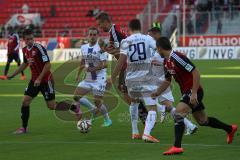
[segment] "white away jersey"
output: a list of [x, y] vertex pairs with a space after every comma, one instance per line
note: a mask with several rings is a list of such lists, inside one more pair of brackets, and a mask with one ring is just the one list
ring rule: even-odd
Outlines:
[[146, 77], [149, 72], [149, 70], [151, 66], [151, 60], [152, 54], [151, 50], [156, 50], [156, 43], [152, 37], [140, 33], [136, 33], [128, 37], [121, 42], [120, 54], [125, 54], [127, 57], [127, 61], [128, 65], [127, 69], [126, 80], [131, 79], [136, 79], [141, 80], [139, 79]]
[[[98, 66], [101, 61], [107, 61], [108, 59], [108, 54], [106, 52], [102, 53], [99, 45], [98, 42], [93, 46], [90, 46], [89, 43], [81, 46], [81, 50], [82, 56], [85, 62], [85, 67], [93, 66], [94, 67]], [[105, 68], [100, 70], [99, 70], [95, 72], [86, 72], [86, 76], [85, 80], [88, 81], [102, 80], [106, 80], [106, 74], [107, 69]]]

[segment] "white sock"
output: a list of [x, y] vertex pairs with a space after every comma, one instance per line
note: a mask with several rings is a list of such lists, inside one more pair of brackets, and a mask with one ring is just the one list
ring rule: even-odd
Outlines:
[[81, 105], [87, 106], [86, 107], [90, 110], [92, 110], [96, 108], [95, 105], [92, 104], [87, 98], [83, 97], [79, 100], [79, 101]]
[[149, 135], [150, 135], [150, 133], [152, 129], [153, 128], [156, 121], [157, 115], [156, 111], [149, 111], [148, 114], [145, 124], [144, 134]]
[[171, 115], [174, 119], [174, 114], [176, 110], [175, 106], [174, 108], [173, 106], [170, 112]]
[[132, 129], [132, 134], [139, 134], [138, 125], [137, 127], [138, 119], [138, 105], [140, 104], [136, 103], [131, 103], [130, 107], [129, 105], [129, 110], [131, 119]]
[[184, 123], [186, 127], [187, 128], [191, 128], [191, 129], [195, 127], [195, 126], [191, 121], [186, 118], [184, 118]]
[[158, 114], [160, 112], [165, 112], [166, 110], [166, 106], [164, 105], [160, 105], [162, 104], [157, 103], [157, 110]]
[[108, 114], [108, 112], [106, 107], [103, 103], [100, 108], [100, 110], [103, 115], [105, 120], [109, 120], [110, 118]]

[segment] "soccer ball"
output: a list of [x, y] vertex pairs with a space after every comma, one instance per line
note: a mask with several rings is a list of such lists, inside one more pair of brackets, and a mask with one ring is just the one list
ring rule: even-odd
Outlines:
[[91, 127], [91, 121], [89, 120], [79, 120], [77, 124], [77, 129], [82, 133], [88, 133], [90, 131]]

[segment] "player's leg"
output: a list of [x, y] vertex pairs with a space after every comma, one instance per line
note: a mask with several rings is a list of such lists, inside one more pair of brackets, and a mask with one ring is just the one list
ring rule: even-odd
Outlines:
[[138, 126], [139, 110], [138, 112], [139, 103], [137, 102], [132, 101], [129, 107], [129, 109], [130, 115], [132, 127], [132, 139], [141, 139], [141, 137], [139, 133]]
[[194, 117], [197, 121], [199, 125], [204, 126], [208, 126], [210, 127], [224, 130], [228, 134], [227, 137], [227, 142], [228, 144], [232, 143], [233, 138], [235, 133], [237, 129], [237, 125], [230, 125], [226, 124], [223, 122], [214, 117], [208, 117], [204, 111], [202, 110], [200, 111], [195, 111], [193, 114]]
[[174, 114], [174, 125], [175, 137], [174, 146], [172, 147], [167, 151], [163, 153], [165, 155], [178, 154], [183, 152], [183, 148], [182, 150], [181, 146], [182, 139], [184, 132], [185, 127], [184, 123], [184, 119], [191, 110], [191, 109], [186, 103], [182, 102], [181, 102], [177, 104], [175, 113]]
[[160, 141], [156, 139], [157, 138], [152, 137], [150, 133], [154, 126], [157, 118], [157, 114], [156, 109], [157, 111], [156, 102], [158, 100], [154, 99], [153, 99], [149, 97], [144, 97], [144, 101], [149, 110], [148, 113], [147, 118], [145, 122], [144, 135], [143, 133], [142, 139], [147, 142], [151, 142], [156, 143]]
[[12, 64], [13, 59], [12, 54], [8, 54], [10, 55], [6, 55], [8, 56], [6, 65], [5, 66], [3, 79], [7, 79], [7, 75], [10, 67], [11, 62]]
[[21, 127], [14, 132], [16, 134], [22, 134], [27, 132], [28, 122], [30, 114], [30, 105], [34, 97], [36, 97], [39, 92], [39, 87], [34, 87], [34, 83], [31, 81], [30, 81], [27, 88], [26, 88], [22, 102], [21, 111], [21, 117], [22, 123], [22, 127]]
[[[88, 87], [90, 86], [87, 86], [87, 83], [83, 82], [82, 84], [81, 82], [74, 92], [74, 98], [73, 96], [74, 102], [73, 106], [72, 104], [70, 110], [71, 110], [76, 113], [78, 119], [80, 120], [82, 116], [82, 113], [80, 107], [80, 102], [79, 102], [81, 98], [90, 92], [92, 90]], [[86, 86], [84, 87], [81, 86]]]
[[97, 108], [97, 110], [101, 112], [104, 118], [104, 124], [103, 122], [102, 127], [107, 127], [112, 125], [112, 121], [109, 116], [107, 108], [105, 104], [103, 104], [103, 96], [98, 95], [94, 95], [94, 99], [95, 105]]
[[100, 111], [102, 114], [104, 118], [104, 122], [102, 126], [105, 127], [111, 126], [112, 125], [112, 121], [109, 116], [108, 111], [106, 106], [103, 102], [103, 97], [105, 92], [106, 86], [106, 84], [105, 79], [104, 81], [100, 81], [92, 83], [92, 92], [94, 96], [94, 101], [96, 108], [97, 106], [97, 111]]

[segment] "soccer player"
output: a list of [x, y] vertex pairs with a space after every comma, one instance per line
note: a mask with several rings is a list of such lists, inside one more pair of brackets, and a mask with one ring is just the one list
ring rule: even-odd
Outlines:
[[[170, 85], [158, 98], [161, 104], [157, 103], [157, 110], [161, 115], [160, 123], [161, 122], [163, 122], [165, 118], [166, 114], [166, 112], [170, 112], [173, 117], [174, 114], [176, 109], [173, 106], [174, 99], [172, 93]], [[163, 59], [155, 49], [153, 52], [152, 58], [153, 70], [154, 73], [159, 76], [159, 80], [162, 82], [165, 78], [164, 69], [163, 61], [164, 63], [164, 57]], [[186, 127], [186, 134], [184, 135], [189, 135], [194, 134], [197, 130], [198, 129], [196, 125], [186, 118], [184, 118], [184, 123]], [[149, 35], [154, 38], [155, 41], [161, 37], [161, 31], [158, 27], [154, 27], [149, 30]]]
[[203, 99], [203, 89], [200, 83], [200, 73], [192, 62], [182, 53], [173, 51], [169, 39], [165, 37], [162, 37], [157, 40], [157, 46], [158, 52], [161, 56], [165, 58], [164, 64], [166, 72], [165, 75], [165, 80], [155, 93], [152, 94], [152, 97], [156, 97], [160, 95], [165, 89], [169, 87], [171, 80], [172, 75], [176, 81], [179, 85], [182, 93], [182, 97], [179, 103], [177, 104], [176, 109], [174, 116], [175, 124], [175, 141], [173, 146], [167, 151], [162, 154], [169, 155], [183, 153], [183, 148], [181, 147], [181, 143], [184, 130], [184, 125], [183, 120], [186, 115], [192, 110], [193, 117], [195, 118], [199, 125], [204, 126], [208, 126], [210, 127], [224, 130], [227, 134], [227, 144], [233, 143], [232, 142], [234, 135], [237, 130], [237, 125], [230, 125], [226, 124], [215, 118], [207, 116], [204, 110], [205, 107], [202, 101]]
[[[10, 65], [14, 59], [18, 66], [22, 65], [21, 64], [21, 61], [19, 56], [19, 52], [20, 42], [19, 35], [16, 33], [11, 33], [8, 37], [8, 43], [7, 48], [8, 46], [7, 57], [7, 61], [4, 72], [4, 76], [2, 76], [2, 79], [7, 79], [7, 75], [10, 67]], [[25, 80], [26, 78], [23, 71], [21, 73], [21, 80]]]
[[[26, 44], [26, 46], [22, 49], [23, 53], [24, 61], [14, 73], [9, 76], [7, 76], [8, 80], [14, 77], [18, 74], [23, 71], [29, 66], [31, 70], [31, 79], [25, 91], [22, 103], [21, 111], [22, 127], [18, 129], [13, 133], [17, 134], [23, 134], [27, 132], [28, 122], [30, 114], [30, 105], [33, 99], [37, 96], [39, 92], [41, 92], [44, 98], [49, 109], [54, 110], [56, 109], [55, 94], [53, 78], [50, 70], [51, 66], [49, 58], [46, 50], [43, 46], [39, 44], [34, 42], [34, 38], [33, 33], [31, 29], [25, 29], [23, 32], [23, 38]], [[73, 111], [77, 113], [78, 113], [79, 108], [74, 107], [76, 108], [70, 109]], [[59, 108], [59, 110], [67, 110], [64, 108]]]
[[[120, 56], [115, 68], [112, 74], [112, 81], [115, 82], [116, 78], [125, 62], [127, 61], [127, 68], [125, 81], [128, 89], [128, 93], [131, 99], [130, 110], [131, 115], [132, 123], [132, 134], [140, 135], [137, 126], [138, 116], [137, 112], [131, 112], [132, 111], [137, 110], [139, 104], [139, 100], [142, 99], [144, 100], [145, 104], [149, 109], [145, 123], [144, 133], [142, 136], [142, 140], [149, 142], [159, 142], [159, 140], [150, 135], [150, 133], [154, 126], [156, 121], [157, 116], [156, 111], [156, 100], [141, 94], [145, 91], [153, 90], [154, 85], [149, 84], [149, 81], [145, 78], [149, 76], [149, 68], [151, 65], [150, 59], [151, 57], [151, 53], [150, 49], [156, 49], [156, 42], [149, 36], [140, 33], [141, 27], [140, 21], [137, 19], [132, 19], [129, 23], [130, 36], [123, 40], [122, 39], [121, 45]], [[157, 86], [154, 87], [157, 88]]]
[[74, 98], [75, 102], [79, 105], [80, 102], [79, 102], [82, 97], [87, 94], [91, 92], [94, 96], [95, 105], [99, 111], [103, 114], [104, 118], [104, 122], [102, 126], [107, 127], [112, 125], [112, 122], [110, 118], [106, 107], [103, 103], [103, 98], [105, 91], [106, 84], [107, 68], [106, 70], [107, 66], [108, 55], [106, 52], [102, 52], [100, 47], [98, 43], [99, 33], [98, 29], [94, 27], [90, 27], [88, 33], [88, 35], [89, 43], [81, 46], [82, 59], [80, 63], [79, 70], [78, 70], [76, 78], [79, 79], [80, 74], [83, 69], [86, 69], [86, 76], [84, 80], [79, 83], [77, 88], [76, 89], [74, 94]]
[[[108, 51], [107, 52], [110, 54], [114, 56], [117, 60], [119, 59], [120, 45], [121, 41], [127, 37], [126, 33], [122, 30], [121, 30], [120, 26], [116, 25], [112, 23], [111, 19], [108, 14], [103, 12], [104, 13], [99, 14], [96, 18], [97, 23], [100, 29], [101, 29], [105, 32], [109, 32], [110, 36], [109, 40], [109, 44], [104, 48], [101, 49]], [[123, 95], [124, 100], [129, 104], [131, 103], [131, 100], [127, 93], [127, 89], [125, 83], [125, 72], [127, 64], [125, 63], [121, 69], [121, 71], [119, 75], [119, 83], [118, 88], [121, 92]], [[130, 114], [133, 114], [133, 112], [139, 112], [139, 116], [142, 122], [145, 123], [146, 116], [147, 114], [147, 110], [143, 104], [144, 103], [140, 102], [138, 108], [139, 109], [133, 109], [132, 107], [128, 108], [130, 109]], [[141, 138], [141, 136], [136, 134], [137, 135], [133, 134], [135, 135], [132, 135], [132, 139], [137, 139]]]

